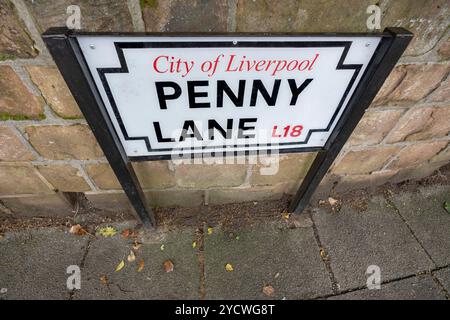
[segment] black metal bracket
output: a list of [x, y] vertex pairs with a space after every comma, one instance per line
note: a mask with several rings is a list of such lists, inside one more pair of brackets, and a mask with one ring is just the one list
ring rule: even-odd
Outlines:
[[[130, 201], [145, 227], [150, 228], [155, 227], [155, 217], [149, 206], [131, 163], [131, 160], [135, 161], [146, 160], [146, 157], [131, 159], [127, 156], [104, 105], [76, 39], [72, 34], [78, 35], [82, 34], [101, 35], [102, 33], [74, 33], [66, 28], [52, 28], [43, 34], [43, 39], [90, 127]], [[320, 182], [325, 175], [384, 82], [411, 40], [413, 34], [403, 28], [386, 28], [381, 35], [381, 40], [375, 52], [351, 98], [344, 112], [332, 132], [324, 147], [319, 149], [318, 153], [289, 207], [290, 212], [299, 213], [306, 207]], [[229, 33], [219, 35], [229, 37], [233, 36], [250, 35], [298, 36], [305, 35], [319, 36], [324, 34], [256, 34]], [[311, 148], [297, 149], [282, 149], [281, 152], [309, 152]], [[374, 34], [325, 34], [329, 36], [371, 36]], [[114, 35], [118, 36], [131, 35], [142, 35], [146, 34], [103, 33], [105, 35]], [[174, 36], [179, 34], [147, 34], [161, 36]], [[181, 34], [184, 36], [204, 36], [204, 34]], [[165, 155], [160, 159], [167, 159]], [[157, 160], [157, 156], [150, 160]], [[209, 34], [215, 36], [219, 34]]]
[[347, 106], [346, 110], [338, 122], [322, 151], [319, 151], [311, 166], [289, 206], [289, 212], [300, 213], [305, 209], [318, 186], [364, 114], [366, 109], [368, 108], [388, 76], [412, 39], [413, 34], [405, 29], [401, 28], [388, 28], [384, 30], [385, 35], [381, 40], [367, 69]]
[[93, 132], [97, 140], [119, 181], [140, 219], [145, 227], [150, 229], [155, 226], [155, 218], [151, 209], [148, 205], [144, 194], [132, 165], [126, 154], [114, 129], [102, 100], [97, 90], [86, 64], [82, 59], [82, 55], [74, 39], [67, 35], [68, 29], [57, 30], [53, 29], [51, 33], [43, 33], [43, 39], [82, 112]]

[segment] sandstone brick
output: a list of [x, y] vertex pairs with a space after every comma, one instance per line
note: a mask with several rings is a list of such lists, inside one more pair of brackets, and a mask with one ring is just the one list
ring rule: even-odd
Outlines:
[[450, 106], [448, 107], [436, 107], [414, 108], [409, 110], [401, 119], [394, 130], [390, 134], [387, 140], [388, 143], [393, 143], [401, 141], [409, 141], [426, 140], [434, 138], [446, 136], [450, 131]]
[[183, 187], [200, 189], [221, 186], [239, 186], [244, 182], [247, 170], [247, 165], [235, 164], [215, 164], [211, 165], [195, 164], [183, 164], [176, 166], [175, 172], [175, 178], [178, 186]]
[[342, 176], [338, 184], [335, 186], [334, 191], [339, 192], [345, 192], [358, 189], [370, 188], [374, 188], [378, 186], [382, 185], [390, 180], [394, 176], [398, 173], [398, 170], [383, 170], [379, 171], [375, 171], [370, 174], [362, 175], [352, 175]]
[[25, 3], [35, 19], [41, 31], [44, 31], [50, 27], [65, 27], [69, 16], [66, 9], [71, 5], [79, 5], [81, 12], [81, 28], [90, 31], [133, 31], [133, 26], [131, 17], [126, 1], [94, 0], [60, 0], [56, 1], [50, 0], [40, 0], [38, 1], [25, 1]]
[[6, 127], [0, 127], [0, 161], [24, 161], [31, 160], [35, 159], [34, 155], [24, 146], [22, 142], [17, 136], [10, 128]]
[[391, 183], [396, 183], [401, 182], [407, 180], [419, 180], [429, 176], [435, 173], [435, 171], [439, 169], [443, 164], [441, 163], [424, 163], [410, 167], [399, 169], [397, 174], [390, 179]]
[[373, 105], [379, 105], [384, 104], [388, 101], [388, 97], [406, 76], [406, 70], [405, 66], [401, 65], [395, 67], [385, 81], [383, 85], [373, 101]]
[[18, 120], [27, 119], [40, 119], [43, 117], [44, 107], [43, 101], [37, 97], [31, 94], [11, 67], [3, 64], [0, 68], [0, 120], [9, 119], [14, 119]]
[[427, 101], [434, 102], [446, 102], [450, 101], [450, 76], [446, 76], [448, 77], [443, 81], [441, 83], [427, 98]]
[[414, 36], [404, 55], [419, 56], [433, 49], [441, 38], [448, 27], [448, 13], [450, 6], [448, 0], [436, 0], [432, 1], [424, 0], [398, 0], [394, 1], [387, 1], [383, 10], [382, 27], [387, 27], [392, 26], [405, 28], [412, 32]]
[[5, 0], [0, 2], [0, 61], [8, 59], [21, 58], [31, 58], [36, 56], [37, 52], [34, 47], [34, 43], [28, 34], [24, 25], [18, 16], [13, 4], [9, 0]]
[[250, 32], [317, 32], [348, 32], [367, 31], [366, 26], [366, 22], [367, 18], [366, 9], [369, 4], [375, 4], [377, 1], [360, 1], [356, 0], [344, 1], [335, 1], [332, 6], [326, 0], [312, 0], [298, 1], [294, 0], [278, 1], [250, 0], [239, 0], [237, 4], [237, 10], [236, 19], [237, 31]]
[[29, 137], [30, 142], [37, 151], [44, 157], [50, 159], [78, 159], [82, 160], [89, 159], [95, 159], [101, 157], [103, 154], [94, 137], [90, 129], [87, 125], [77, 124], [72, 125], [56, 125], [34, 126], [28, 126], [25, 130]]
[[149, 202], [149, 206], [154, 207], [195, 207], [203, 205], [203, 198], [204, 192], [200, 190], [180, 190], [172, 189], [170, 190], [160, 190], [146, 191], [145, 194]]
[[209, 1], [195, 0], [190, 1], [176, 0], [169, 0], [165, 1], [159, 0], [141, 0], [143, 18], [145, 23], [146, 31], [183, 32], [223, 32], [227, 30], [228, 0]]
[[405, 66], [407, 72], [404, 79], [392, 93], [388, 98], [392, 101], [418, 101], [424, 98], [433, 90], [437, 87], [447, 74], [449, 69], [448, 65], [438, 64], [422, 64], [418, 65], [409, 65]]
[[415, 144], [407, 146], [400, 151], [397, 157], [394, 161], [389, 164], [388, 169], [396, 169], [405, 168], [409, 167], [416, 166], [430, 159], [437, 154], [446, 147], [448, 142], [444, 141], [437, 141], [435, 142], [424, 142], [419, 144]]
[[91, 190], [89, 186], [84, 179], [78, 169], [73, 167], [69, 165], [42, 165], [37, 167], [38, 171], [53, 185], [53, 187], [59, 191], [68, 192], [82, 192]]
[[26, 217], [58, 217], [73, 216], [73, 209], [71, 205], [60, 196], [56, 194], [52, 194], [50, 195], [38, 195], [13, 198], [5, 198], [0, 200], [14, 213], [14, 216], [21, 217], [21, 216]]
[[124, 192], [119, 192], [117, 193], [85, 193], [86, 197], [90, 203], [93, 208], [109, 211], [116, 213], [119, 212], [130, 212], [133, 210], [130, 202], [128, 198]]
[[402, 110], [388, 110], [384, 111], [370, 111], [365, 114], [356, 128], [352, 134], [347, 144], [352, 146], [364, 144], [365, 145], [371, 145], [380, 143], [386, 135], [392, 129], [399, 119], [403, 112]]
[[447, 40], [443, 41], [437, 51], [440, 57], [444, 60], [448, 60], [450, 57], [450, 37], [448, 37]]
[[449, 5], [447, 0], [436, 0], [431, 3], [427, 0], [419, 0], [413, 1], [409, 0], [387, 1], [376, 1], [366, 0], [334, 1], [332, 6], [327, 0], [308, 0], [298, 1], [294, 0], [278, 1], [250, 0], [238, 0], [236, 19], [237, 31], [284, 32], [368, 32], [366, 23], [369, 16], [365, 11], [370, 4], [379, 4], [383, 12], [380, 29], [393, 26], [404, 27], [412, 31], [415, 36], [407, 50], [406, 54], [416, 56], [423, 54], [433, 49], [448, 27], [448, 15]]
[[277, 185], [271, 186], [257, 186], [245, 188], [231, 188], [213, 189], [208, 191], [208, 204], [213, 205], [217, 205], [231, 203], [236, 203], [253, 201], [276, 200], [281, 198], [285, 194], [287, 190], [289, 185], [285, 183], [282, 183]]
[[35, 170], [37, 170], [28, 164], [17, 164], [13, 165], [4, 165], [0, 166], [0, 195], [30, 194], [35, 194], [52, 193], [52, 190], [40, 179]]
[[94, 182], [97, 187], [104, 190], [114, 189], [118, 190], [122, 188], [112, 169], [109, 164], [105, 163], [100, 163], [96, 164], [89, 164], [85, 166], [85, 168], [88, 174]]
[[445, 149], [441, 151], [433, 157], [430, 161], [431, 163], [437, 162], [441, 163], [450, 162], [450, 142]]
[[363, 174], [381, 170], [386, 163], [390, 159], [397, 154], [401, 147], [393, 146], [387, 147], [378, 147], [356, 151], [349, 151], [343, 158], [332, 170], [333, 173], [338, 174]]
[[[271, 185], [284, 182], [293, 181], [297, 182], [305, 176], [311, 164], [315, 157], [316, 153], [299, 153], [301, 154], [280, 155], [279, 162], [264, 164], [260, 162], [253, 167], [250, 182], [251, 185]], [[263, 173], [270, 173], [268, 175]]]
[[169, 170], [167, 161], [152, 161], [150, 162], [139, 162], [133, 163], [136, 173], [143, 188], [155, 189], [172, 187], [176, 184], [173, 172]]
[[59, 72], [56, 67], [40, 66], [29, 66], [27, 68], [32, 80], [38, 87], [49, 106], [60, 116], [64, 118], [82, 118], [82, 114], [78, 106]]

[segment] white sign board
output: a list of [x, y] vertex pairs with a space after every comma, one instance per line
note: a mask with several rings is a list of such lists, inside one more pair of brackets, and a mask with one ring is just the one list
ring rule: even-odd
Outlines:
[[380, 41], [381, 36], [300, 36], [278, 36], [264, 37], [242, 36], [186, 37], [77, 35], [77, 40], [101, 97], [124, 147], [129, 157], [154, 157], [181, 154], [289, 149], [293, 151], [323, 147], [328, 139], [365, 71]]

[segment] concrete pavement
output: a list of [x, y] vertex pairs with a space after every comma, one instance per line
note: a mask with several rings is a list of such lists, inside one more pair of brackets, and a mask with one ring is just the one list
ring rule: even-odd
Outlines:
[[[223, 224], [211, 225], [202, 223], [195, 227], [182, 227], [150, 234], [140, 233], [133, 237], [122, 237], [120, 231], [127, 229], [133, 230], [135, 223], [131, 221], [111, 224], [119, 231], [117, 235], [106, 238], [99, 235], [72, 235], [66, 227], [41, 228], [8, 232], [0, 239], [0, 299], [450, 299], [450, 214], [443, 207], [443, 203], [450, 200], [450, 185], [443, 184], [417, 187], [411, 190], [386, 190], [363, 198], [357, 197], [357, 205], [364, 199], [364, 206], [355, 205], [355, 198], [349, 200], [343, 197], [339, 210], [330, 210], [330, 206], [324, 205], [312, 208], [309, 214], [298, 218], [295, 223], [282, 217], [251, 225], [243, 225], [231, 228]], [[67, 268], [71, 265], [79, 266], [81, 273], [81, 289], [67, 290]], [[373, 268], [378, 269], [381, 283], [380, 289], [367, 289], [367, 279], [375, 274]], [[168, 259], [174, 264], [174, 271], [166, 273], [162, 265]], [[137, 241], [136, 260], [128, 263], [127, 258]], [[122, 270], [114, 271], [121, 260], [125, 262]], [[145, 262], [142, 270], [138, 272], [140, 260]], [[227, 271], [226, 265], [232, 266], [233, 271]], [[273, 290], [262, 292], [269, 285]], [[377, 284], [375, 277], [369, 283]]]

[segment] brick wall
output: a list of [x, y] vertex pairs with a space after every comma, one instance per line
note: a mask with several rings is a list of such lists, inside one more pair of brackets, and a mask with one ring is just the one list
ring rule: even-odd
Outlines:
[[[94, 207], [110, 209], [124, 208], [129, 206], [114, 175], [40, 38], [40, 34], [49, 26], [64, 26], [68, 16], [67, 7], [74, 4], [81, 7], [82, 28], [91, 31], [161, 31], [248, 32], [252, 31], [309, 32], [335, 31], [340, 32], [366, 32], [367, 5], [378, 3], [383, 13], [381, 26], [403, 26], [416, 35], [404, 56], [369, 109], [322, 184], [322, 189], [333, 188], [340, 190], [426, 176], [450, 161], [450, 88], [449, 84], [450, 56], [449, 1], [412, 0], [382, 1], [345, 0], [335, 1], [309, 0], [300, 1], [222, 0], [215, 1], [149, 0], [0, 0], [0, 211], [33, 214], [47, 214], [60, 213], [69, 208], [60, 193], [73, 192], [83, 193]], [[281, 156], [278, 174], [267, 176], [260, 173], [261, 164], [252, 163], [213, 165], [176, 165], [168, 161], [136, 163], [135, 168], [147, 195], [153, 205], [196, 205], [279, 198], [285, 193], [294, 192], [314, 158], [314, 154], [293, 154]]]

